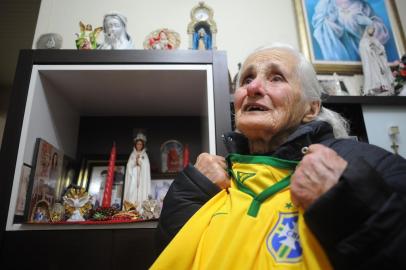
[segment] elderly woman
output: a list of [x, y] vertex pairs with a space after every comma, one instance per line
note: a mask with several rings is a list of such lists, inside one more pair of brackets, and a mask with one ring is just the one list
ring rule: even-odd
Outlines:
[[159, 238], [164, 245], [174, 238], [153, 265], [152, 269], [328, 269], [362, 269], [374, 266], [383, 268], [405, 262], [402, 248], [406, 242], [406, 232], [403, 228], [406, 223], [406, 160], [375, 146], [347, 139], [346, 121], [337, 114], [321, 106], [321, 90], [312, 65], [299, 53], [287, 45], [276, 44], [255, 51], [245, 60], [239, 75], [238, 89], [235, 94], [235, 112], [237, 132], [226, 134], [223, 139], [231, 153], [227, 158], [204, 153], [199, 156], [194, 166], [187, 167], [175, 180], [166, 196], [158, 228]]

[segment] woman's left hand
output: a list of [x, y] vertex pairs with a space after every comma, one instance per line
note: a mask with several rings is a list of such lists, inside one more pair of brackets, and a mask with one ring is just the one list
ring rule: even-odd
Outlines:
[[312, 203], [336, 184], [347, 166], [347, 161], [342, 158], [333, 150], [320, 144], [309, 145], [308, 151], [304, 156], [302, 160], [297, 167], [291, 178], [291, 198], [293, 203], [297, 206], [299, 206], [306, 210]]

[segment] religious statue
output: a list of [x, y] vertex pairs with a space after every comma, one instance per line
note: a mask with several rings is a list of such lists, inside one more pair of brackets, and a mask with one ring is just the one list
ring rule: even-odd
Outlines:
[[375, 29], [373, 25], [369, 25], [366, 29], [359, 45], [359, 50], [362, 62], [364, 81], [363, 91], [364, 95], [394, 95], [394, 90], [393, 86], [394, 78], [387, 61], [387, 58], [384, 46], [374, 37]]
[[70, 216], [68, 220], [66, 220], [70, 222], [85, 221], [84, 216], [92, 207], [90, 202], [91, 196], [86, 192], [84, 188], [70, 188], [63, 197], [64, 206], [65, 208], [65, 212]]
[[143, 45], [144, 49], [163, 50], [169, 50], [176, 49], [179, 47], [180, 43], [180, 36], [177, 32], [170, 30], [166, 28], [162, 28], [157, 30], [156, 30], [149, 34], [146, 38]]
[[212, 49], [211, 38], [210, 34], [206, 32], [206, 31], [203, 27], [201, 28], [195, 32], [193, 38], [193, 49], [200, 50], [207, 50]]
[[150, 164], [145, 145], [147, 140], [145, 135], [139, 132], [134, 139], [134, 143], [133, 150], [128, 160], [127, 165], [125, 178], [124, 193], [124, 204], [126, 205], [130, 204], [135, 205], [136, 209], [140, 212], [142, 203], [143, 201], [147, 200], [150, 194], [151, 186], [151, 181]]
[[119, 13], [113, 12], [112, 13], [106, 14], [103, 19], [104, 41], [99, 47], [99, 49], [133, 49], [133, 42], [130, 36], [127, 32], [126, 28], [127, 24], [127, 18], [123, 15]]
[[85, 50], [96, 49], [98, 45], [97, 44], [97, 40], [98, 36], [103, 29], [102, 27], [98, 27], [93, 30], [93, 28], [91, 24], [89, 24], [85, 25], [84, 23], [80, 21], [79, 23], [80, 29], [80, 33], [76, 33], [76, 37], [77, 37], [76, 41], [75, 41], [77, 49], [81, 50]]

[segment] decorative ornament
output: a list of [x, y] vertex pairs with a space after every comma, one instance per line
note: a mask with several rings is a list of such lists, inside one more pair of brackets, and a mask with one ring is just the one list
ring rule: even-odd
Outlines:
[[396, 61], [395, 64], [393, 73], [394, 79], [395, 77], [394, 84], [395, 93], [396, 95], [405, 96], [406, 94], [406, 88], [405, 90], [406, 82], [406, 54], [402, 56], [400, 61]]
[[208, 6], [203, 2], [199, 2], [197, 6], [193, 7], [190, 14], [191, 22], [188, 24], [187, 31], [189, 38], [189, 49], [202, 50], [206, 50], [217, 49], [216, 42], [217, 27], [216, 23], [213, 18], [214, 13], [213, 9]]
[[145, 143], [144, 144], [147, 142], [147, 138], [146, 137], [142, 132], [138, 132], [136, 136], [133, 140], [133, 142], [136, 142], [137, 140], [141, 140]]
[[112, 207], [100, 207], [90, 211], [90, 215], [89, 215], [91, 220], [100, 221], [112, 220], [113, 216], [119, 212], [116, 208]]
[[171, 50], [179, 48], [181, 42], [180, 39], [180, 35], [176, 32], [172, 30], [170, 30], [166, 28], [161, 28], [152, 32], [146, 37], [144, 42], [143, 45], [144, 49], [163, 50]]
[[38, 39], [36, 43], [36, 48], [39, 49], [61, 49], [62, 47], [62, 43], [63, 39], [61, 35], [56, 33], [45, 33], [47, 34], [42, 34]]
[[98, 45], [97, 43], [97, 39], [99, 35], [103, 30], [103, 27], [98, 27], [93, 30], [92, 25], [90, 24], [85, 25], [81, 20], [79, 23], [80, 29], [80, 33], [76, 33], [77, 38], [75, 42], [76, 44], [77, 49], [81, 50], [85, 50], [96, 49]]
[[160, 215], [161, 209], [161, 207], [158, 201], [153, 199], [149, 199], [142, 202], [142, 211], [141, 218], [146, 220], [153, 219], [158, 219]]
[[50, 217], [52, 222], [59, 222], [64, 220], [64, 215], [65, 211], [63, 205], [60, 203], [55, 203], [51, 210]]
[[88, 212], [92, 207], [90, 200], [90, 195], [86, 192], [84, 188], [77, 188], [73, 187], [68, 189], [65, 196], [63, 197], [65, 212], [69, 217], [68, 221], [83, 221], [85, 220], [83, 216], [88, 213]]

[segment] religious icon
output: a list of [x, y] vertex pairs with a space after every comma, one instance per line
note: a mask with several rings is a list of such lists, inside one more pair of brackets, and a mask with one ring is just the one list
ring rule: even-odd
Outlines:
[[166, 28], [162, 28], [154, 31], [149, 34], [146, 38], [143, 45], [144, 49], [165, 50], [169, 50], [176, 49], [179, 47], [180, 43], [180, 36], [177, 32], [170, 30]]
[[182, 170], [183, 168], [183, 146], [179, 141], [175, 140], [168, 140], [161, 145], [161, 168], [162, 172], [167, 173], [165, 172], [171, 173], [178, 172]]
[[124, 191], [124, 205], [132, 204], [140, 212], [143, 201], [147, 200], [150, 194], [151, 184], [151, 179], [150, 164], [148, 156], [146, 152], [146, 144], [147, 140], [146, 136], [142, 133], [138, 133], [136, 137], [133, 139], [133, 143], [132, 152], [128, 160], [126, 169]]
[[103, 19], [104, 41], [97, 49], [134, 49], [133, 41], [131, 37], [127, 31], [127, 18], [122, 14], [116, 12], [112, 12], [105, 15]]
[[192, 9], [191, 14], [191, 21], [188, 25], [189, 45], [189, 49], [200, 50], [207, 50], [216, 49], [216, 40], [217, 28], [216, 23], [213, 18], [214, 13], [212, 8], [208, 7], [204, 2], [199, 2], [199, 4]]

